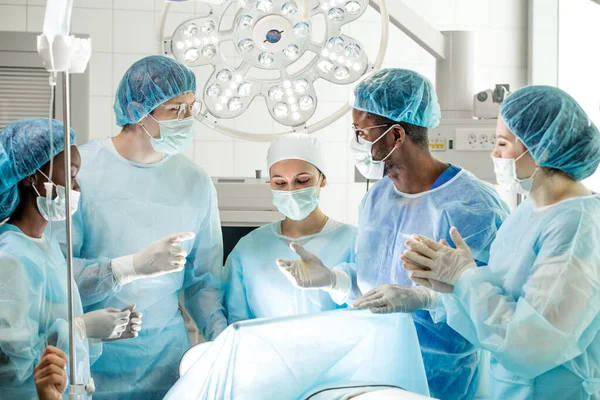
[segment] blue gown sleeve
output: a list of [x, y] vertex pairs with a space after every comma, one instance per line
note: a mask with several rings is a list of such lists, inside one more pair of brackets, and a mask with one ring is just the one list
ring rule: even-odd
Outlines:
[[41, 293], [44, 277], [40, 277], [38, 285], [31, 281], [27, 275], [26, 268], [22, 263], [12, 256], [0, 254], [0, 311], [0, 386], [19, 386], [23, 384], [32, 376], [35, 365], [40, 358], [45, 348], [45, 338], [39, 334], [41, 324], [39, 306], [43, 302]]
[[[74, 278], [78, 286], [83, 306], [86, 307], [100, 302], [113, 293], [121, 290], [121, 286], [117, 281], [113, 273], [110, 259], [102, 257], [95, 259], [86, 259], [81, 257], [85, 233], [82, 212], [80, 209], [72, 217], [72, 237]], [[58, 240], [65, 259], [67, 250], [66, 243], [66, 227], [65, 222], [52, 222], [47, 229], [47, 234]]]
[[253, 319], [254, 317], [248, 303], [243, 278], [243, 267], [240, 257], [239, 242], [227, 259], [225, 267], [225, 277], [226, 285], [225, 298], [229, 324], [239, 321]]
[[[39, 361], [47, 345], [56, 346], [68, 354], [69, 350], [69, 327], [67, 321], [60, 318], [52, 319], [53, 307], [66, 307], [66, 304], [50, 304], [45, 297], [47, 288], [47, 278], [43, 272], [32, 265], [26, 265], [14, 257], [6, 254], [0, 254], [0, 323], [0, 386], [17, 387], [27, 386], [33, 378], [34, 367]], [[75, 348], [78, 355], [78, 363], [86, 363], [88, 352], [87, 340], [80, 338], [76, 336]], [[101, 342], [94, 349], [99, 357], [102, 351]], [[85, 365], [81, 365], [79, 371], [87, 369]]]
[[527, 379], [532, 379], [582, 354], [600, 330], [600, 319], [596, 317], [600, 312], [600, 250], [597, 245], [600, 235], [600, 228], [596, 221], [573, 218], [567, 214], [563, 219], [572, 223], [561, 223], [560, 218], [555, 218], [553, 222], [538, 239], [540, 248], [532, 265], [523, 265], [521, 271], [528, 275], [520, 296], [515, 297], [507, 293], [502, 286], [502, 277], [495, 276], [489, 267], [478, 268], [465, 272], [458, 282], [453, 296], [443, 296], [448, 324], [475, 345], [491, 352], [505, 368]]
[[216, 192], [211, 180], [204, 207], [207, 211], [196, 233], [195, 244], [190, 254], [185, 268], [184, 281], [184, 288], [185, 308], [193, 319], [200, 331], [207, 340], [212, 340], [226, 328], [227, 322], [224, 314], [223, 299], [223, 246]]

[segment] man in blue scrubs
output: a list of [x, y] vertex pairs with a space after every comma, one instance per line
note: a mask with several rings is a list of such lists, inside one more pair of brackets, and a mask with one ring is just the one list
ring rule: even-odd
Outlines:
[[[441, 113], [434, 88], [429, 80], [413, 71], [400, 69], [388, 69], [377, 72], [355, 87], [353, 106], [354, 135], [350, 146], [358, 169], [368, 179], [380, 179], [367, 194], [360, 205], [358, 237], [356, 243], [356, 263], [336, 265], [337, 273], [328, 272], [317, 258], [302, 252], [303, 260], [290, 261], [278, 260], [281, 271], [297, 286], [308, 288], [325, 288], [337, 302], [353, 302], [360, 296], [374, 289], [382, 299], [381, 307], [370, 309], [374, 312], [386, 312], [385, 299], [399, 296], [417, 299], [404, 311], [412, 312], [418, 335], [431, 394], [436, 399], [468, 399], [473, 397], [477, 389], [480, 354], [469, 342], [444, 323], [434, 323], [427, 308], [433, 304], [430, 293], [422, 287], [413, 285], [402, 266], [400, 257], [406, 248], [405, 242], [413, 234], [426, 234], [437, 240], [445, 240], [452, 245], [449, 235], [450, 227], [455, 226], [462, 233], [479, 265], [487, 264], [491, 244], [500, 225], [507, 215], [508, 209], [492, 186], [481, 181], [466, 170], [438, 161], [429, 151], [428, 130], [438, 126]], [[396, 296], [386, 296], [392, 290]]]

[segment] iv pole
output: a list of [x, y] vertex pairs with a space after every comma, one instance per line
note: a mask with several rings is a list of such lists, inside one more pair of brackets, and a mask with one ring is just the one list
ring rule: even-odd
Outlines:
[[[70, 23], [72, 8], [72, 0], [47, 0], [43, 30], [43, 34], [38, 36], [37, 41], [38, 53], [41, 57], [45, 67], [54, 77], [59, 71], [62, 77], [63, 103], [65, 182], [66, 194], [70, 193], [72, 189], [71, 170], [70, 105], [70, 73], [81, 73], [85, 71], [91, 54], [91, 39], [79, 39], [69, 35]], [[65, 201], [67, 258], [68, 313], [69, 335], [69, 365], [70, 371], [69, 400], [78, 400], [82, 394], [92, 395], [94, 388], [92, 379], [87, 385], [81, 382], [81, 377], [77, 376], [75, 345], [74, 304], [74, 285], [71, 229], [72, 225], [70, 195], [67, 195]]]

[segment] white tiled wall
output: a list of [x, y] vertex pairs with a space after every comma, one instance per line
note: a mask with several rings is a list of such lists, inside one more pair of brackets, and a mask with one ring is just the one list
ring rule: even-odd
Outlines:
[[[136, 60], [155, 51], [155, 29], [158, 23], [163, 0], [74, 0], [72, 32], [89, 34], [93, 40], [93, 54], [90, 66], [90, 138], [100, 138], [118, 133], [112, 113], [113, 95], [123, 73]], [[409, 6], [440, 30], [470, 29], [479, 31], [477, 90], [492, 87], [496, 83], [509, 83], [514, 89], [526, 84], [527, 0], [403, 0]], [[353, 183], [353, 170], [348, 150], [350, 116], [345, 117], [316, 135], [323, 141], [331, 162], [329, 185], [322, 193], [322, 207], [332, 217], [342, 221], [356, 222], [358, 205], [365, 190], [365, 186]], [[241, 141], [224, 136], [198, 124], [197, 137], [194, 146], [187, 154], [192, 157], [212, 175], [225, 176], [253, 176], [255, 169], [264, 169], [267, 144]], [[399, 31], [392, 28], [387, 58], [384, 66], [411, 68], [435, 80], [435, 60]], [[41, 31], [46, 0], [0, 0], [0, 30], [27, 31]], [[372, 60], [377, 52], [379, 40], [379, 15], [370, 8], [360, 20], [344, 28], [345, 32], [361, 40]], [[338, 109], [349, 97], [349, 88], [323, 83], [317, 87], [320, 102], [315, 121]], [[271, 133], [282, 129], [269, 119], [266, 109], [258, 104], [254, 110], [228, 125], [239, 128], [243, 126], [258, 133]], [[190, 2], [172, 5], [166, 24], [168, 33], [185, 20], [201, 13], [206, 9], [201, 3]], [[197, 72], [200, 88], [208, 72]]]

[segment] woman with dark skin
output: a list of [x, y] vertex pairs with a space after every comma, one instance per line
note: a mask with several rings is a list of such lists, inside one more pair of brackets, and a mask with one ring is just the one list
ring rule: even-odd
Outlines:
[[[67, 266], [56, 239], [45, 231], [49, 221], [64, 221], [66, 217], [65, 204], [67, 195], [71, 200], [71, 214], [77, 210], [79, 188], [76, 179], [81, 160], [76, 146], [72, 146], [70, 173], [73, 188], [70, 194], [66, 194], [64, 162], [64, 127], [60, 121], [36, 118], [15, 121], [0, 131], [0, 328], [0, 398], [30, 398], [36, 395], [35, 378], [47, 389], [41, 391], [48, 396], [67, 387], [60, 382], [62, 374], [57, 371], [55, 348], [68, 351], [69, 331], [67, 307]], [[76, 353], [76, 367], [78, 383], [88, 384], [90, 362], [97, 358], [102, 348], [101, 341], [135, 337], [141, 328], [141, 315], [132, 312], [134, 305], [123, 310], [101, 309], [83, 315], [80, 297], [75, 284], [73, 293], [76, 334], [74, 346]], [[55, 388], [51, 391], [47, 384], [54, 381]], [[71, 141], [75, 142], [75, 134], [71, 130]], [[52, 192], [47, 199], [46, 194], [51, 188]], [[34, 371], [34, 365], [41, 360], [38, 366]]]

